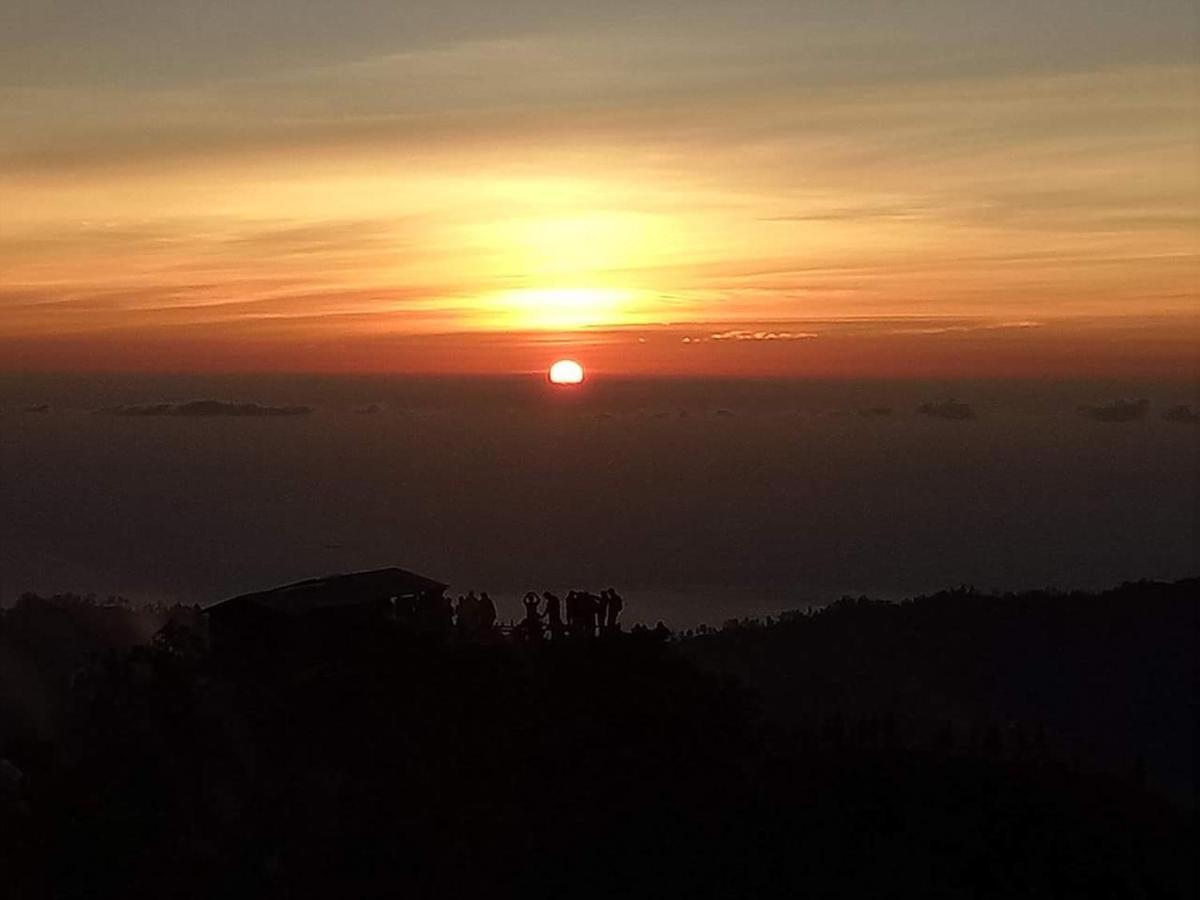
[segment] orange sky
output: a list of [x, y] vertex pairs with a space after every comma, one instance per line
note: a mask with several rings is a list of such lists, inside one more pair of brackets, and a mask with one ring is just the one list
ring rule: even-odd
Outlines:
[[[530, 0], [483, 24], [452, 2], [412, 26], [367, 3], [358, 23], [310, 12], [329, 40], [271, 30], [271, 0], [253, 0], [264, 16], [221, 45], [223, 21], [195, 21], [177, 35], [169, 1], [137, 42], [91, 16], [74, 33], [42, 30], [0, 52], [0, 240], [0, 370], [239, 370], [506, 372], [535, 370], [561, 352], [606, 372], [905, 376], [1114, 374], [1188, 378], [1196, 375], [1198, 190], [1197, 66], [1188, 50], [1195, 23], [1185, 4], [1164, 3], [1162, 21], [1148, 23], [1109, 3], [990, 12], [980, 4], [980, 24], [945, 15], [944, 4], [914, 4], [907, 17], [836, 18], [819, 4], [751, 3], [737, 15], [703, 2], [688, 21], [648, 14], [597, 21], [584, 4], [554, 13]], [[20, 54], [38, 40], [61, 43], [73, 53], [60, 69], [45, 72]], [[155, 53], [156, 28], [180, 40], [170, 60]], [[1043, 30], [1070, 25], [1071, 40], [1049, 40]], [[36, 4], [17, 25], [38, 25]]]

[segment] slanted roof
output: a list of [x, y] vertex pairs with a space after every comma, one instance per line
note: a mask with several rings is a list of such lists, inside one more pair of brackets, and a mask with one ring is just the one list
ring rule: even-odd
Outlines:
[[299, 615], [319, 609], [359, 605], [395, 597], [408, 596], [430, 593], [439, 594], [446, 589], [447, 585], [408, 571], [395, 567], [370, 571], [329, 576], [307, 580], [265, 591], [240, 595], [205, 608], [207, 613], [250, 605], [262, 607], [290, 615]]

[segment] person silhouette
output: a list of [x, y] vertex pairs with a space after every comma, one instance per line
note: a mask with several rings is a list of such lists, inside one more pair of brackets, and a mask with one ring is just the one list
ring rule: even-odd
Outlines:
[[566, 618], [568, 634], [571, 637], [577, 637], [582, 630], [580, 597], [577, 591], [571, 590], [567, 595], [565, 604], [566, 608]]
[[545, 615], [552, 640], [560, 640], [563, 636], [563, 621], [561, 615], [561, 603], [558, 596], [548, 591], [542, 593], [546, 601]]
[[522, 624], [525, 638], [531, 640], [540, 640], [542, 636], [542, 616], [539, 611], [540, 599], [535, 591], [526, 593], [523, 599], [523, 604], [525, 608], [525, 618]]
[[599, 611], [599, 598], [590, 592], [586, 592], [581, 595], [581, 603], [584, 633], [589, 637], [594, 637], [596, 633], [597, 618]]
[[594, 604], [596, 624], [597, 631], [602, 634], [606, 631], [606, 621], [609, 599], [607, 591], [601, 591], [599, 595], [594, 597]]
[[464, 620], [465, 596], [460, 594], [452, 605], [452, 614], [456, 630], [461, 634], [464, 630]]
[[609, 588], [607, 592], [608, 597], [607, 608], [607, 615], [605, 625], [607, 630], [611, 632], [618, 632], [620, 629], [619, 616], [623, 608], [623, 598], [618, 594], [614, 588]]
[[472, 637], [477, 629], [479, 618], [479, 600], [471, 589], [465, 597], [459, 596], [457, 608], [457, 623], [460, 634], [465, 637]]
[[481, 593], [478, 601], [479, 615], [479, 629], [482, 634], [490, 634], [494, 628], [497, 617], [496, 607], [486, 591]]

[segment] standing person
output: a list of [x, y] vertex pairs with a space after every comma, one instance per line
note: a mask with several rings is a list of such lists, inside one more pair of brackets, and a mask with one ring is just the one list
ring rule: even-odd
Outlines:
[[529, 640], [539, 640], [543, 637], [541, 615], [539, 611], [540, 599], [536, 592], [527, 592], [523, 599], [525, 610], [525, 618], [522, 624], [525, 638]]
[[582, 607], [585, 633], [587, 637], [594, 637], [596, 633], [597, 617], [599, 610], [599, 601], [596, 595], [589, 592], [582, 593], [582, 599], [581, 603]]
[[469, 591], [466, 596], [459, 596], [456, 608], [456, 622], [459, 636], [463, 638], [470, 638], [474, 630], [476, 617], [475, 612], [477, 600], [473, 591]]
[[606, 593], [608, 594], [606, 628], [609, 631], [615, 633], [620, 631], [619, 616], [623, 608], [623, 598], [618, 594], [614, 588], [610, 588]]
[[602, 591], [595, 599], [596, 625], [598, 631], [602, 636], [606, 630], [606, 620], [609, 602], [608, 591]]
[[567, 593], [565, 607], [566, 605], [566, 619], [568, 636], [573, 638], [578, 636], [582, 629], [580, 603], [580, 598], [578, 592], [572, 590]]
[[557, 641], [563, 637], [563, 621], [561, 615], [561, 603], [557, 595], [547, 591], [542, 594], [546, 601], [545, 615], [549, 629], [551, 639]]
[[486, 591], [481, 593], [478, 603], [479, 609], [479, 627], [481, 634], [490, 635], [494, 628], [497, 617], [496, 607]]
[[413, 623], [417, 630], [426, 634], [441, 636], [448, 636], [453, 629], [453, 616], [449, 599], [437, 594], [428, 593], [419, 596], [414, 600], [415, 610]]

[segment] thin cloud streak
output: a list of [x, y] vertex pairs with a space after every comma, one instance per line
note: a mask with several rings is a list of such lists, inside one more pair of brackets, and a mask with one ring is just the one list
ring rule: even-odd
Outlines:
[[213, 400], [195, 400], [182, 403], [162, 403], [109, 407], [98, 410], [100, 414], [116, 416], [142, 418], [151, 417], [218, 418], [278, 418], [308, 415], [314, 411], [314, 407], [301, 405], [272, 406], [249, 402], [232, 402]]

